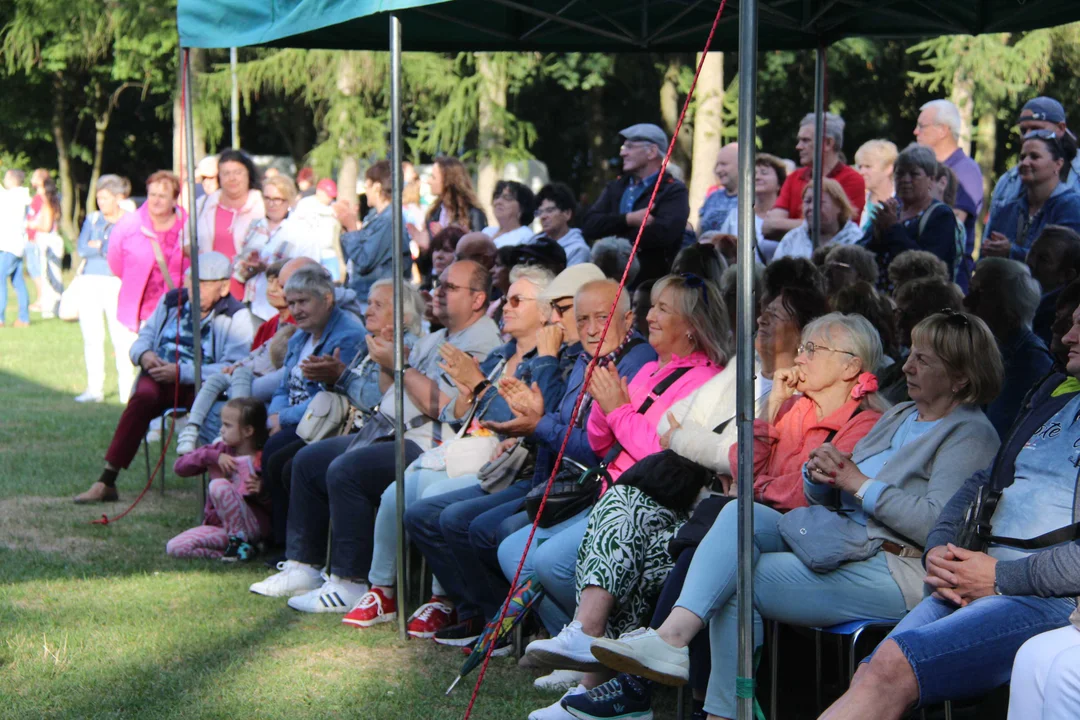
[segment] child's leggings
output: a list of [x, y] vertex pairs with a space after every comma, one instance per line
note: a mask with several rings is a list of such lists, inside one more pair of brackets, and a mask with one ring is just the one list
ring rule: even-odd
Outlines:
[[218, 516], [222, 521], [224, 526], [203, 525], [190, 529], [171, 539], [167, 544], [167, 555], [180, 558], [221, 558], [228, 546], [230, 536], [243, 533], [248, 542], [258, 542], [261, 534], [256, 516], [241, 494], [239, 484], [223, 478], [210, 481], [208, 492], [209, 498]]

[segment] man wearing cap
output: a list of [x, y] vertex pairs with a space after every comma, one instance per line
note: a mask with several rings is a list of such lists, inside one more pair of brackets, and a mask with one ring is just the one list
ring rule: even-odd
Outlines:
[[196, 167], [195, 177], [196, 183], [196, 201], [204, 196], [212, 193], [219, 189], [218, 174], [218, 159], [216, 155], [209, 155], [200, 160]]
[[[190, 269], [185, 276], [184, 288], [170, 291], [162, 297], [155, 311], [142, 327], [130, 351], [130, 360], [142, 369], [134, 390], [122, 414], [105, 457], [105, 466], [98, 480], [85, 492], [75, 497], [75, 503], [111, 502], [119, 499], [115, 483], [120, 470], [128, 467], [136, 454], [152, 420], [173, 407], [178, 394], [180, 408], [190, 407], [194, 399], [194, 337], [190, 296]], [[229, 290], [232, 268], [228, 258], [217, 251], [199, 254], [200, 327], [202, 355], [201, 375], [207, 378], [248, 355], [254, 334], [254, 320], [249, 310], [231, 296]]]
[[524, 243], [517, 245], [514, 249], [512, 265], [536, 265], [549, 269], [552, 273], [557, 275], [565, 270], [567, 263], [566, 253], [559, 243], [542, 235], [539, 235]]
[[[623, 141], [620, 151], [624, 174], [607, 185], [600, 197], [584, 215], [581, 229], [585, 238], [590, 241], [611, 235], [634, 239], [645, 220], [646, 209], [658, 178], [668, 140], [663, 130], [654, 124], [640, 123], [620, 131]], [[667, 273], [681, 244], [689, 213], [689, 198], [686, 186], [666, 172], [660, 180], [654, 205], [644, 229], [638, 251], [642, 268], [636, 282], [661, 277]]]
[[[1073, 135], [1068, 128], [1064, 109], [1060, 102], [1053, 98], [1041, 96], [1030, 100], [1024, 105], [1016, 124], [1021, 137], [1034, 130], [1046, 130], [1057, 133], [1061, 136]], [[1013, 166], [997, 181], [992, 194], [990, 208], [991, 215], [1000, 207], [1017, 198], [1022, 191], [1022, 184], [1020, 179], [1018, 166]], [[1080, 154], [1073, 160], [1067, 178], [1063, 184], [1074, 189], [1080, 190]]]
[[[811, 183], [818, 156], [815, 140], [815, 113], [808, 113], [802, 120], [798, 131], [796, 147], [802, 167], [787, 176], [776, 202], [763, 220], [762, 233], [767, 238], [779, 240], [788, 232], [803, 224], [802, 201], [804, 189]], [[855, 210], [854, 217], [859, 217], [865, 204], [865, 182], [858, 172], [840, 160], [845, 124], [841, 116], [831, 113], [825, 113], [823, 146], [821, 156], [825, 177], [835, 180], [841, 185]]]

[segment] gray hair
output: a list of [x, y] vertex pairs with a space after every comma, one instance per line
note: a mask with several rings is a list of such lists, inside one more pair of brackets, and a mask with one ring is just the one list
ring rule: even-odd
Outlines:
[[[598, 240], [594, 243], [591, 252], [592, 263], [598, 266], [608, 278], [620, 280], [623, 272], [629, 260], [632, 247], [631, 242], [623, 237], [609, 236]], [[628, 285], [632, 285], [640, 269], [640, 263], [635, 255], [627, 280]]]
[[[861, 361], [862, 371], [872, 373], [882, 364], [883, 350], [879, 332], [863, 315], [832, 312], [817, 318], [807, 323], [802, 332], [802, 339], [804, 343], [814, 335], [820, 333], [832, 347], [836, 345], [834, 332], [838, 330], [845, 336], [847, 342], [835, 348], [850, 352]], [[890, 404], [877, 392], [868, 395], [865, 402], [870, 409], [881, 412], [888, 408]]]
[[938, 99], [925, 103], [920, 109], [921, 111], [931, 109], [935, 111], [934, 122], [943, 125], [947, 127], [955, 140], [959, 140], [961, 132], [962, 121], [960, 112], [956, 105], [948, 99]]
[[113, 174], [107, 174], [100, 176], [96, 184], [96, 191], [107, 191], [118, 197], [123, 196], [126, 188], [124, 181], [120, 176]]
[[[824, 133], [825, 137], [833, 139], [836, 150], [839, 151], [843, 145], [845, 122], [841, 116], [833, 113], [824, 113], [825, 122]], [[809, 125], [815, 125], [816, 121], [815, 113], [808, 113], [800, 123], [800, 128]]]
[[[423, 334], [422, 322], [425, 310], [425, 302], [418, 289], [407, 283], [402, 283], [403, 295], [403, 312], [406, 331], [418, 337]], [[393, 278], [383, 278], [374, 282], [369, 289], [369, 294], [377, 288], [385, 286], [390, 287], [393, 291]]]
[[537, 265], [515, 265], [511, 270], [509, 274], [509, 279], [511, 284], [522, 279], [527, 281], [534, 285], [537, 289], [538, 293], [543, 291], [554, 279], [555, 275], [548, 268]]
[[1024, 263], [1006, 258], [990, 257], [980, 260], [975, 268], [980, 280], [979, 286], [982, 293], [993, 293], [992, 307], [995, 318], [983, 318], [992, 328], [1001, 327], [1012, 329], [1021, 327], [1030, 329], [1041, 297], [1041, 288], [1037, 280], [1032, 277], [1029, 267]]
[[329, 294], [333, 303], [335, 288], [332, 278], [328, 270], [317, 264], [307, 264], [296, 270], [289, 278], [284, 288], [285, 292], [304, 294], [314, 297], [320, 297]]
[[[579, 299], [582, 294], [588, 291], [607, 288], [618, 288], [618, 281], [608, 278], [590, 281], [580, 286], [577, 290], [574, 295], [575, 308], [577, 308]], [[631, 305], [630, 292], [625, 290], [619, 294], [616, 306], [616, 313], [623, 315], [631, 311]]]
[[904, 149], [898, 156], [894, 164], [894, 175], [899, 174], [902, 168], [921, 169], [932, 179], [936, 176], [939, 164], [933, 151], [927, 147], [913, 143]]
[[733, 352], [733, 339], [725, 304], [718, 286], [710, 280], [700, 280], [701, 286], [691, 288], [686, 277], [679, 275], [668, 275], [656, 281], [652, 289], [651, 296], [654, 306], [662, 292], [669, 288], [674, 294], [675, 310], [686, 319], [692, 329], [692, 339], [696, 347], [706, 354], [713, 363], [719, 366], [726, 365]]

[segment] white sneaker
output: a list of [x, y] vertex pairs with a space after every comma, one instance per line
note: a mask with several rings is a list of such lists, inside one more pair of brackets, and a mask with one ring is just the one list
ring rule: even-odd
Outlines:
[[584, 677], [585, 673], [576, 671], [559, 669], [547, 675], [537, 678], [534, 682], [534, 686], [537, 690], [548, 691], [558, 691], [563, 692], [579, 684]]
[[592, 654], [607, 667], [623, 673], [644, 677], [665, 685], [679, 686], [688, 683], [689, 663], [689, 648], [677, 648], [667, 643], [652, 628], [640, 628], [629, 633], [625, 633], [617, 640], [602, 638], [595, 639], [592, 644]]
[[149, 428], [145, 436], [145, 441], [149, 444], [161, 442], [162, 436], [160, 429], [160, 420], [156, 417], [151, 423]]
[[335, 575], [330, 575], [326, 582], [304, 594], [295, 595], [288, 600], [288, 607], [301, 612], [316, 613], [329, 613], [344, 614], [349, 612], [368, 591], [367, 585], [345, 581]]
[[556, 637], [549, 639], [532, 641], [526, 649], [526, 654], [532, 657], [538, 664], [555, 669], [567, 669], [587, 672], [600, 669], [601, 665], [593, 655], [591, 651], [592, 642], [595, 638], [584, 634], [581, 623], [575, 620], [564, 627]]
[[176, 451], [178, 455], [182, 455], [195, 451], [198, 441], [200, 426], [190, 423], [188, 423], [179, 434], [177, 441]]
[[78, 403], [102, 403], [105, 397], [101, 394], [95, 394], [88, 390], [83, 393], [75, 397], [74, 401]]
[[253, 593], [269, 597], [290, 597], [308, 592], [313, 589], [321, 587], [323, 583], [319, 570], [309, 565], [289, 560], [277, 564], [279, 572], [262, 581], [252, 584], [248, 590]]
[[575, 720], [577, 719], [561, 706], [561, 702], [563, 698], [583, 694], [588, 691], [584, 686], [579, 684], [569, 689], [561, 696], [559, 700], [547, 707], [536, 710], [529, 714], [528, 720]]

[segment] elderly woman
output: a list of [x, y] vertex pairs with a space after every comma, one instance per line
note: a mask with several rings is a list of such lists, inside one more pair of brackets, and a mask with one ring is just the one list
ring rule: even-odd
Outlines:
[[312, 398], [320, 391], [328, 389], [327, 384], [310, 379], [307, 375], [308, 364], [320, 355], [354, 357], [365, 339], [365, 329], [354, 315], [337, 307], [335, 303], [335, 288], [329, 272], [311, 263], [295, 271], [285, 284], [285, 296], [290, 314], [299, 329], [289, 341], [281, 382], [270, 403], [268, 420], [271, 436], [264, 447], [264, 458], [269, 459], [277, 452], [298, 439], [295, 430]]
[[136, 333], [155, 311], [162, 296], [178, 287], [189, 263], [183, 252], [181, 233], [188, 214], [176, 204], [180, 191], [180, 179], [171, 172], [159, 171], [147, 178], [147, 200], [136, 212], [121, 218], [110, 235], [107, 257], [110, 271], [121, 280], [117, 304], [117, 319], [124, 327]]
[[855, 167], [864, 180], [867, 194], [862, 214], [858, 222], [864, 232], [870, 229], [874, 217], [885, 201], [895, 196], [894, 175], [895, 163], [898, 156], [898, 150], [895, 144], [888, 140], [876, 139], [865, 142], [855, 153]]
[[357, 226], [355, 209], [349, 203], [340, 201], [334, 205], [334, 210], [345, 231], [340, 238], [343, 255], [351, 265], [349, 285], [361, 299], [368, 297], [369, 288], [377, 281], [391, 276], [393, 255], [391, 200], [392, 173], [390, 163], [384, 160], [373, 163], [365, 173], [365, 193], [370, 209], [361, 226]]
[[484, 228], [483, 232], [494, 240], [497, 247], [517, 245], [528, 241], [534, 234], [530, 226], [534, 218], [535, 206], [535, 197], [532, 191], [525, 185], [516, 181], [502, 180], [496, 183], [493, 195], [493, 208], [496, 224]]
[[[171, 291], [163, 296], [153, 314], [143, 325], [129, 352], [130, 361], [142, 369], [131, 397], [121, 416], [105, 458], [105, 466], [99, 478], [89, 490], [75, 497], [75, 503], [109, 502], [119, 499], [115, 484], [120, 470], [129, 467], [152, 420], [178, 403], [180, 407], [188, 407], [194, 400], [194, 309], [189, 299], [190, 271], [185, 277], [185, 289]], [[229, 280], [232, 270], [228, 259], [219, 253], [202, 254], [199, 267], [200, 319], [201, 370], [204, 380], [243, 357], [251, 344], [254, 329], [250, 312], [229, 296]]]
[[[533, 266], [516, 266], [511, 272], [512, 279], [503, 316], [503, 330], [511, 339], [478, 363], [468, 355], [447, 344], [444, 354], [446, 370], [457, 387], [457, 393], [443, 409], [443, 420], [460, 422], [469, 415], [472, 424], [483, 420], [501, 422], [513, 417], [508, 405], [496, 389], [501, 377], [515, 377], [530, 386], [534, 381], [533, 365], [537, 357], [537, 334], [543, 325], [546, 308], [540, 308], [539, 296], [555, 277], [545, 269]], [[371, 589], [360, 598], [342, 622], [362, 628], [394, 620], [397, 612], [394, 585], [396, 577], [397, 518], [396, 483], [392, 481], [382, 493], [375, 520], [372, 557], [367, 576]], [[454, 439], [426, 452], [406, 469], [404, 478], [406, 503], [478, 485], [479, 479], [474, 472], [450, 477], [447, 471], [447, 452], [453, 452]], [[433, 597], [452, 613], [453, 603], [435, 577], [432, 590]], [[545, 398], [554, 403], [558, 398]]]
[[948, 206], [935, 200], [931, 194], [938, 164], [933, 152], [924, 146], [912, 145], [900, 153], [896, 160], [894, 174], [896, 197], [887, 199], [876, 212], [872, 226], [864, 238], [866, 247], [877, 254], [882, 267], [887, 268], [894, 257], [907, 250], [925, 250], [931, 252], [947, 264], [950, 279], [955, 279], [962, 257], [964, 243], [962, 229]]
[[[802, 470], [802, 490], [811, 507], [794, 510], [786, 516], [755, 507], [755, 607], [762, 617], [810, 627], [821, 627], [867, 617], [899, 619], [923, 599], [922, 549], [940, 511], [960, 486], [998, 450], [996, 434], [978, 406], [996, 393], [1002, 373], [989, 329], [973, 315], [939, 314], [924, 320], [913, 332], [913, 349], [905, 368], [912, 402], [892, 407], [850, 453], [840, 451], [829, 441], [812, 451]], [[705, 708], [711, 718], [735, 718], [735, 599], [718, 585], [730, 579], [715, 570], [716, 557], [735, 557], [734, 543], [722, 547], [710, 545], [713, 568], [691, 568], [679, 607], [658, 631], [647, 630], [617, 643], [601, 640], [594, 644], [596, 655], [607, 663], [672, 685], [686, 681], [686, 641], [708, 623], [713, 652], [712, 672]]]
[[115, 225], [126, 213], [117, 204], [124, 188], [121, 179], [115, 175], [103, 175], [98, 180], [96, 193], [97, 211], [87, 216], [78, 239], [78, 251], [84, 262], [80, 277], [81, 291], [79, 295], [79, 322], [84, 344], [84, 359], [87, 371], [87, 390], [75, 398], [75, 402], [100, 402], [104, 399], [105, 359], [104, 337], [107, 324], [115, 354], [119, 400], [126, 403], [134, 382], [134, 368], [127, 356], [136, 334], [119, 322], [117, 315], [118, 301], [121, 282], [109, 268], [108, 257], [109, 240]]
[[1062, 181], [1068, 174], [1073, 159], [1077, 153], [1075, 142], [1069, 135], [1061, 135], [1054, 131], [1036, 130], [1025, 135], [1021, 148], [1018, 171], [1023, 190], [1015, 199], [996, 209], [990, 218], [980, 253], [985, 256], [998, 256], [1024, 261], [1031, 245], [1046, 225], [1061, 225], [1080, 232], [1080, 193]]
[[[858, 242], [863, 235], [853, 220], [855, 211], [842, 186], [836, 180], [825, 178], [822, 185], [820, 221], [820, 247], [832, 244], [852, 244]], [[810, 223], [813, 216], [813, 187], [811, 183], [803, 190], [802, 201], [804, 221], [797, 227], [785, 234], [772, 256], [772, 261], [787, 256], [811, 258], [815, 248]]]
[[[755, 198], [754, 205], [758, 260], [764, 265], [772, 260], [779, 241], [765, 238], [763, 234], [764, 217], [775, 206], [781, 188], [787, 177], [787, 168], [783, 161], [773, 155], [758, 152], [755, 159]], [[727, 236], [727, 243], [731, 243], [729, 238], [738, 236], [738, 212], [731, 212], [718, 230], [720, 236]], [[724, 244], [719, 240], [713, 240], [714, 244]], [[700, 242], [706, 241], [703, 232]]]
[[253, 314], [261, 320], [266, 321], [277, 315], [278, 311], [267, 299], [268, 278], [265, 271], [269, 265], [279, 260], [306, 257], [318, 259], [318, 245], [311, 240], [311, 228], [307, 223], [290, 216], [291, 210], [295, 207], [298, 191], [294, 182], [286, 176], [278, 175], [267, 179], [263, 188], [263, 198], [267, 216], [251, 221], [236, 264], [234, 296], [249, 303]]
[[248, 235], [248, 229], [254, 221], [266, 216], [265, 208], [257, 169], [246, 153], [235, 149], [227, 149], [218, 157], [218, 177], [220, 188], [198, 200], [195, 209], [199, 246], [199, 252], [216, 251], [226, 255], [230, 260], [240, 252]]

